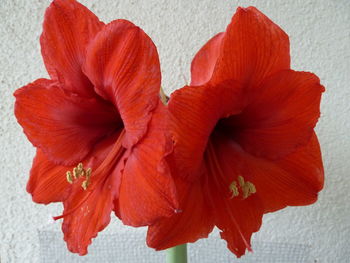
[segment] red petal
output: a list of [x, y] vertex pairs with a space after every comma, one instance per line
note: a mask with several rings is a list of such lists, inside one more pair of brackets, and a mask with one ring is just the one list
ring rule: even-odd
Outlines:
[[253, 233], [259, 230], [262, 222], [262, 218], [264, 210], [262, 203], [257, 194], [253, 194], [244, 199], [241, 192], [239, 196], [233, 196], [230, 190], [230, 186], [233, 181], [238, 182], [238, 176], [243, 176], [246, 182], [250, 181], [250, 175], [241, 172], [240, 168], [245, 168], [244, 163], [241, 161], [233, 158], [232, 148], [227, 138], [220, 137], [213, 139], [213, 136], [206, 151], [206, 163], [209, 175], [208, 178], [209, 191], [206, 195], [210, 198], [216, 225], [221, 231], [221, 237], [227, 241], [229, 249], [239, 257], [245, 254], [246, 249], [251, 250], [250, 240]]
[[[118, 157], [114, 156], [115, 144], [120, 144], [117, 139], [120, 135], [120, 132], [110, 136], [95, 147], [93, 151], [83, 163], [84, 167], [92, 169], [91, 178], [91, 183], [85, 191], [81, 185], [85, 178], [76, 179], [71, 186], [71, 192], [68, 198], [64, 200], [64, 213], [62, 217], [64, 218], [62, 229], [64, 233], [64, 238], [70, 251], [82, 255], [86, 255], [88, 245], [91, 244], [91, 239], [97, 236], [98, 232], [101, 231], [108, 225], [113, 207], [113, 202], [117, 196], [119, 188], [121, 175], [121, 170], [123, 169], [125, 156], [121, 156], [120, 160], [117, 164], [111, 163], [105, 164], [106, 160], [111, 160]], [[125, 151], [124, 155], [129, 154]]]
[[236, 176], [240, 175], [255, 185], [256, 191], [252, 196], [258, 196], [264, 208], [264, 213], [274, 211], [289, 206], [306, 205], [314, 203], [317, 199], [317, 193], [323, 188], [323, 169], [320, 149], [315, 135], [312, 135], [311, 139], [307, 145], [298, 149], [298, 150], [282, 159], [277, 161], [271, 161], [264, 158], [258, 158], [246, 152], [237, 144], [233, 141], [215, 136], [213, 143], [217, 149], [218, 154], [218, 158], [222, 163], [223, 169], [227, 169], [231, 174]]
[[103, 25], [94, 14], [81, 4], [74, 0], [54, 0], [46, 11], [43, 26], [43, 32], [40, 40], [42, 49], [42, 53], [47, 70], [53, 80], [58, 80], [63, 84], [66, 89], [78, 94], [88, 96], [93, 94], [93, 88], [87, 77], [83, 74], [81, 67], [85, 57], [86, 47], [89, 42], [102, 27]]
[[251, 237], [253, 233], [259, 230], [262, 222], [263, 210], [262, 206], [257, 198], [253, 197], [243, 200], [239, 200], [237, 199], [231, 200], [222, 196], [219, 191], [220, 189], [216, 189], [216, 196], [213, 192], [213, 202], [218, 202], [215, 213], [216, 217], [215, 224], [222, 232], [220, 234], [222, 239], [226, 240], [228, 249], [238, 257], [240, 257], [245, 254], [246, 250], [253, 252], [251, 245]]
[[213, 75], [213, 81], [216, 83], [228, 79], [233, 79], [238, 81], [244, 85], [256, 86], [268, 76], [278, 71], [290, 68], [289, 41], [288, 36], [275, 24], [268, 18], [254, 7], [240, 8], [239, 7], [231, 22], [227, 28], [223, 39], [220, 54]]
[[214, 226], [212, 216], [212, 212], [206, 198], [207, 195], [204, 188], [205, 186], [205, 180], [201, 181], [199, 180], [192, 184], [179, 178], [176, 184], [179, 191], [179, 195], [181, 198], [180, 205], [181, 211], [169, 218], [163, 218], [148, 228], [147, 241], [148, 246], [160, 250], [172, 247], [178, 245], [190, 242], [194, 242], [201, 238], [206, 238], [212, 230]]
[[[65, 201], [65, 211], [69, 211], [77, 206], [79, 207], [72, 212], [64, 217], [64, 221], [62, 227], [64, 234], [64, 239], [67, 243], [68, 248], [71, 252], [83, 255], [87, 254], [87, 247], [92, 243], [91, 239], [97, 236], [98, 232], [103, 230], [110, 223], [110, 217], [113, 207], [113, 202], [118, 190], [120, 172], [116, 171], [120, 168], [118, 167], [114, 170], [100, 183], [93, 189], [91, 193], [89, 191], [89, 187], [85, 192], [79, 184], [74, 185], [76, 188], [70, 198]], [[84, 201], [81, 205], [82, 199]]]
[[[77, 165], [71, 166], [63, 166], [57, 165], [49, 161], [43, 152], [39, 148], [37, 151], [36, 157], [34, 158], [29, 180], [27, 186], [27, 190], [32, 196], [34, 202], [47, 204], [53, 202], [65, 201], [70, 194], [72, 185], [67, 182], [66, 175], [66, 171], [71, 171]], [[90, 154], [82, 162], [85, 166], [93, 164], [97, 166], [104, 160], [112, 145], [117, 135], [117, 134], [109, 137], [96, 145]]]
[[306, 144], [309, 140], [320, 114], [320, 103], [321, 95], [324, 90], [323, 86], [320, 85], [318, 77], [311, 73], [299, 72], [289, 70], [280, 72], [264, 81], [262, 85], [255, 90], [253, 94], [247, 94], [251, 97], [248, 104], [241, 114], [232, 117], [222, 121], [222, 125], [228, 130], [236, 141], [247, 151], [257, 156], [261, 156], [269, 158], [279, 158], [294, 151], [298, 147]]
[[256, 182], [257, 187], [261, 188], [260, 195], [265, 207], [266, 212], [271, 212], [282, 208], [286, 206], [293, 206], [308, 205], [317, 201], [318, 192], [322, 190], [324, 182], [324, 173], [320, 148], [317, 138], [314, 132], [310, 140], [307, 144], [291, 154], [280, 160], [276, 161], [276, 165], [283, 171], [277, 174], [273, 173], [261, 177]]
[[167, 114], [164, 104], [160, 104], [154, 113], [150, 123], [148, 132], [141, 142], [133, 148], [132, 152], [127, 161], [123, 172], [119, 195], [118, 203], [116, 203], [117, 213], [121, 218], [124, 224], [135, 226], [148, 225], [161, 217], [172, 215], [178, 207], [175, 186], [172, 178], [169, 172], [169, 168], [165, 160], [166, 156], [172, 151], [172, 139], [165, 134], [166, 130]]
[[191, 68], [191, 86], [195, 86], [202, 85], [209, 81], [211, 77], [218, 58], [223, 37], [224, 37], [224, 33], [219, 33], [207, 42], [197, 53], [192, 61]]
[[89, 152], [96, 142], [100, 140], [105, 136], [110, 134], [122, 125], [119, 117], [112, 104], [93, 98], [82, 98], [63, 90], [50, 80], [40, 79], [14, 92], [16, 99], [15, 110], [15, 114], [25, 133], [34, 146], [39, 147], [47, 156], [52, 161], [57, 164], [70, 165], [75, 164], [83, 159]]
[[72, 170], [73, 167], [58, 166], [49, 161], [39, 148], [34, 159], [32, 167], [30, 174], [30, 178], [27, 185], [27, 190], [32, 196], [34, 202], [46, 204], [53, 202], [59, 202], [64, 200], [68, 197], [71, 184], [68, 183], [65, 175], [67, 171]]
[[180, 170], [179, 174], [184, 178], [193, 177], [194, 173], [195, 175], [202, 164], [203, 155], [208, 139], [219, 119], [238, 113], [241, 109], [243, 103], [240, 94], [240, 87], [237, 83], [230, 81], [214, 87], [209, 86], [195, 87], [188, 86], [174, 92], [171, 96], [168, 106], [171, 116], [171, 131], [174, 135], [175, 145], [175, 152], [174, 156], [176, 164], [178, 165]]
[[151, 112], [157, 104], [161, 78], [159, 61], [156, 48], [150, 38], [139, 28], [127, 21], [123, 20], [115, 20], [104, 27], [94, 40], [88, 47], [86, 62], [84, 66], [84, 71], [95, 86], [96, 91], [103, 97], [113, 102], [119, 110], [125, 126], [126, 132], [123, 145], [129, 147], [135, 144], [143, 137], [147, 130], [147, 126], [151, 117]]

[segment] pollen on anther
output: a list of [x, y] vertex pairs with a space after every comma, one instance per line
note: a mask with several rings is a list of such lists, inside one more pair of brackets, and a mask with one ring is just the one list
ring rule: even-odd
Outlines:
[[88, 168], [86, 171], [86, 177], [89, 178], [91, 174], [91, 170], [92, 172], [91, 168]]
[[66, 174], [67, 181], [71, 184], [76, 180], [82, 177], [85, 177], [85, 179], [82, 183], [81, 185], [84, 190], [86, 190], [90, 184], [90, 178], [92, 170], [89, 168], [85, 170], [82, 163], [80, 163], [77, 165], [78, 166], [73, 168], [72, 173], [71, 171], [67, 171]]
[[235, 197], [239, 195], [238, 186], [237, 188], [237, 183], [238, 182], [234, 181], [230, 184], [229, 189], [231, 190], [232, 194], [231, 198]]
[[67, 181], [71, 184], [73, 183], [72, 174], [70, 171], [67, 171], [66, 174]]
[[82, 182], [82, 185], [81, 185], [84, 190], [88, 190], [87, 189], [90, 183], [89, 180], [86, 180]]
[[240, 175], [237, 177], [237, 181], [233, 181], [230, 185], [229, 188], [232, 193], [231, 199], [232, 198], [238, 196], [239, 196], [241, 190], [242, 198], [244, 199], [248, 198], [250, 195], [256, 193], [256, 188], [254, 184], [248, 181], [245, 181], [244, 177]]

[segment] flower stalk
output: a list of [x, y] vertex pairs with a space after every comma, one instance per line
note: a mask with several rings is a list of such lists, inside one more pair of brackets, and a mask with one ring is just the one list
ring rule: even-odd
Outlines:
[[166, 252], [166, 263], [187, 263], [187, 244], [183, 244], [167, 249]]

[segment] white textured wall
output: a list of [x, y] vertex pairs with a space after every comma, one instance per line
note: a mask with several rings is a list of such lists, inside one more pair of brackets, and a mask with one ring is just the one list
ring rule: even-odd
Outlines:
[[[350, 262], [350, 85], [350, 0], [288, 0], [282, 1], [260, 0], [253, 1], [201, 0], [162, 1], [156, 0], [81, 0], [105, 22], [118, 18], [125, 18], [140, 26], [154, 40], [160, 54], [163, 77], [163, 85], [168, 93], [185, 84], [184, 77], [189, 80], [189, 67], [191, 59], [197, 50], [215, 33], [224, 30], [237, 6], [255, 5], [288, 33], [291, 41], [292, 64], [294, 69], [311, 71], [317, 74], [326, 88], [322, 103], [322, 116], [317, 129], [323, 152], [326, 175], [326, 184], [317, 204], [309, 207], [289, 208], [274, 214], [265, 216], [263, 227], [255, 238], [263, 241], [305, 244], [311, 248], [310, 262]], [[32, 203], [30, 196], [24, 191], [34, 151], [22, 132], [13, 115], [14, 90], [37, 78], [47, 76], [40, 56], [39, 39], [44, 11], [49, 4], [50, 0], [0, 0], [0, 122], [0, 172], [0, 262], [40, 262], [38, 230], [46, 229], [60, 231], [60, 222], [50, 223], [50, 216], [60, 214], [61, 209], [60, 205], [43, 206]], [[125, 233], [128, 229], [115, 220], [105, 233]], [[220, 260], [220, 256], [226, 249], [223, 241], [216, 250], [217, 262], [227, 262], [227, 258]], [[131, 239], [142, 239], [143, 231], [128, 231]], [[130, 248], [119, 252], [131, 255], [138, 249]], [[144, 262], [151, 262], [146, 256], [155, 253], [150, 249], [145, 251]], [[115, 242], [125, 243], [125, 234]], [[123, 262], [135, 262], [125, 258]], [[198, 262], [205, 262], [198, 257]]]

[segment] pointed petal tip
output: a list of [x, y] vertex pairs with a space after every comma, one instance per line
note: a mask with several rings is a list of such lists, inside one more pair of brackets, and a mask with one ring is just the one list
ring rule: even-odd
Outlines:
[[239, 6], [238, 8], [237, 6], [236, 13], [237, 14], [252, 12], [260, 12], [257, 8], [253, 6], [243, 7]]
[[315, 73], [308, 71], [293, 71], [295, 72], [299, 72], [299, 74], [303, 74], [305, 76], [304, 78], [305, 80], [309, 79], [313, 81], [315, 86], [318, 86], [316, 87], [320, 88], [320, 92], [324, 92], [326, 91], [325, 87], [321, 84], [321, 80], [320, 79]]
[[247, 8], [246, 7], [242, 7], [240, 6], [238, 7], [237, 7], [236, 11], [237, 13], [242, 12], [247, 12]]
[[262, 14], [262, 13], [259, 9], [254, 6], [250, 6], [246, 7], [239, 6], [238, 8], [237, 6], [236, 13], [258, 13]]
[[129, 26], [131, 28], [135, 30], [144, 32], [141, 28], [132, 22], [126, 19], [117, 19], [112, 21], [108, 24], [120, 23], [118, 24], [124, 24], [124, 26]]

